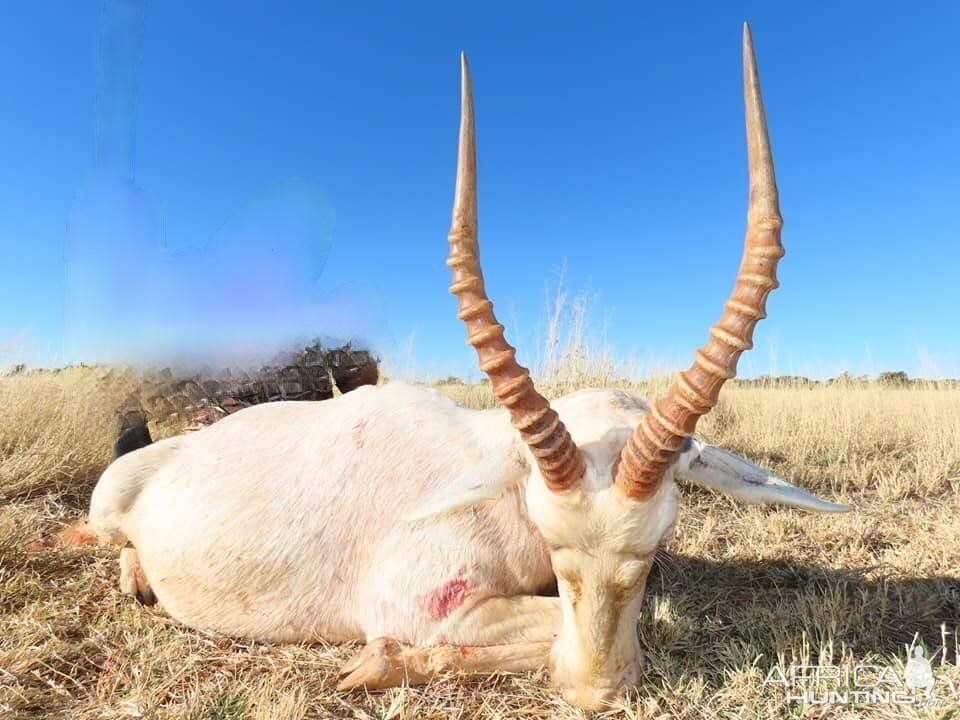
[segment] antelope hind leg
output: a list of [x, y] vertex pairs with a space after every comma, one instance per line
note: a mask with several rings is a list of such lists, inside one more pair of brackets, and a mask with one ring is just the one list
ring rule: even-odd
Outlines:
[[120, 569], [120, 588], [122, 593], [135, 598], [144, 605], [152, 605], [156, 603], [156, 597], [143, 571], [135, 548], [128, 546], [121, 550], [119, 561]]
[[538, 642], [488, 646], [460, 646], [444, 645], [425, 647], [404, 646], [391, 638], [379, 638], [369, 643], [342, 668], [341, 673], [345, 675], [336, 688], [341, 691], [363, 687], [369, 690], [377, 690], [406, 684], [413, 685], [426, 683], [431, 679], [450, 672], [469, 674], [489, 674], [497, 672], [520, 672], [538, 669], [547, 665], [552, 642]]

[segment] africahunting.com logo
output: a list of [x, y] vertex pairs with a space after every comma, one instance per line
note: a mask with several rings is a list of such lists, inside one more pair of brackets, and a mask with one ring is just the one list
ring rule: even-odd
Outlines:
[[918, 646], [907, 650], [907, 662], [900, 673], [895, 667], [873, 664], [841, 665], [822, 664], [814, 665], [792, 664], [786, 667], [775, 665], [768, 671], [763, 686], [782, 686], [786, 693], [786, 701], [817, 705], [889, 705], [938, 706], [944, 703], [932, 696], [936, 681], [934, 669], [923, 648]]

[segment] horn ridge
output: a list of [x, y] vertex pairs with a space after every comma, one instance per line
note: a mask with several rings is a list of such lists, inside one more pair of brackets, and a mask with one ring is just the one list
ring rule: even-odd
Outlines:
[[480, 367], [490, 378], [493, 394], [508, 411], [513, 425], [531, 450], [546, 484], [552, 491], [563, 491], [576, 484], [584, 473], [583, 458], [564, 425], [546, 399], [536, 391], [528, 370], [515, 361], [515, 350], [505, 339], [503, 326], [496, 319], [492, 303], [486, 294], [479, 257], [477, 214], [477, 190], [475, 130], [471, 83], [466, 54], [461, 54], [461, 113], [455, 194], [449, 238], [450, 252], [447, 263], [453, 273], [450, 292], [457, 297], [458, 316], [467, 326], [467, 341], [476, 351]]
[[776, 276], [777, 263], [785, 255], [780, 240], [782, 221], [757, 67], [749, 26], [745, 22], [743, 36], [744, 95], [749, 177], [749, 202], [743, 255], [732, 294], [725, 304], [721, 319], [710, 329], [707, 341], [696, 353], [693, 365], [678, 376], [668, 391], [642, 419], [622, 452], [615, 482], [627, 496], [641, 500], [656, 492], [667, 468], [682, 448], [684, 438], [692, 434], [698, 420], [715, 406], [725, 380], [735, 377], [739, 356], [752, 346], [753, 332], [759, 320], [766, 317], [765, 305], [768, 294], [779, 285]]

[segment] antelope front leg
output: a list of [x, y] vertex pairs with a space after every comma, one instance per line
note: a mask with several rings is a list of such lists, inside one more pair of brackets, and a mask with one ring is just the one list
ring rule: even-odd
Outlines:
[[363, 687], [369, 690], [378, 690], [406, 684], [412, 685], [423, 684], [436, 677], [452, 672], [467, 674], [490, 674], [498, 672], [520, 672], [538, 669], [547, 665], [553, 642], [523, 643], [488, 646], [461, 646], [445, 645], [425, 647], [409, 647], [389, 638], [378, 638], [367, 645], [342, 668], [341, 673], [347, 673], [336, 688], [342, 691]]
[[339, 691], [363, 687], [370, 689], [382, 689], [403, 684], [421, 684], [451, 671], [467, 674], [488, 674], [498, 672], [520, 672], [538, 669], [547, 665], [552, 644], [560, 624], [559, 598], [525, 596], [509, 598], [491, 598], [476, 605], [457, 618], [456, 625], [443, 636], [450, 644], [422, 647], [405, 646], [390, 638], [378, 638], [369, 643], [340, 670], [345, 676], [338, 685]]

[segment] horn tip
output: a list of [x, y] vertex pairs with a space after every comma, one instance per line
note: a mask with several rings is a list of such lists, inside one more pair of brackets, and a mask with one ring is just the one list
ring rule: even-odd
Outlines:
[[746, 84], [752, 86], [758, 82], [754, 47], [751, 30], [748, 23], [744, 21], [743, 30], [743, 36], [742, 51], [744, 74], [744, 80]]
[[465, 51], [461, 51], [460, 60], [461, 58], [461, 79], [462, 91], [465, 96], [471, 94], [471, 76], [467, 57]]

